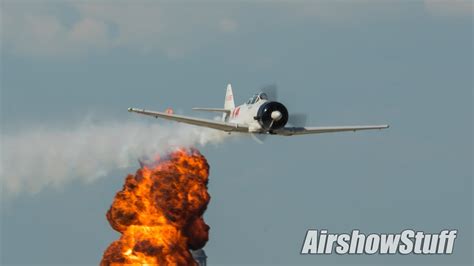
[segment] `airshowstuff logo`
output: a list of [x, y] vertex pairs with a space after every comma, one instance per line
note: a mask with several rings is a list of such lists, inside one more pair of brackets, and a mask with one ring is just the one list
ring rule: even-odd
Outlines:
[[379, 234], [375, 233], [371, 234], [367, 234], [360, 233], [360, 230], [353, 230], [350, 234], [346, 233], [328, 233], [328, 230], [317, 230], [309, 229], [306, 234], [300, 254], [333, 254], [333, 252], [340, 255], [347, 254], [400, 254], [404, 255], [413, 254], [421, 255], [436, 254], [453, 254], [454, 244], [457, 234], [457, 230], [443, 230], [438, 233], [429, 234], [422, 231], [416, 231], [407, 229], [395, 234]]

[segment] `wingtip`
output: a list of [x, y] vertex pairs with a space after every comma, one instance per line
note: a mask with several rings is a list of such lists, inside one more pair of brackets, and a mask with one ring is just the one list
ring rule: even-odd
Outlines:
[[133, 110], [134, 109], [130, 107], [126, 110], [128, 110], [128, 112], [132, 112]]

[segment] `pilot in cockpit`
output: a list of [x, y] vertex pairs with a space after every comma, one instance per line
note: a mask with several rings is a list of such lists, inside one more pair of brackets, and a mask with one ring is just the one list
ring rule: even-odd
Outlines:
[[259, 102], [261, 100], [268, 100], [268, 98], [266, 94], [264, 93], [259, 93], [261, 94], [256, 94], [251, 97], [247, 102], [247, 104], [253, 104]]
[[262, 100], [268, 100], [268, 98], [267, 94], [262, 92], [262, 93], [259, 94], [259, 99]]

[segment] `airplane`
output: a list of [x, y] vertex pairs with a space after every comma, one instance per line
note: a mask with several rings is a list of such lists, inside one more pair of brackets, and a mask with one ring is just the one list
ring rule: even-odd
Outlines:
[[287, 136], [324, 133], [381, 129], [389, 128], [389, 125], [338, 126], [321, 126], [317, 127], [295, 126], [287, 126], [291, 120], [291, 116], [285, 106], [276, 100], [276, 92], [275, 87], [268, 87], [252, 97], [245, 103], [236, 107], [234, 101], [234, 97], [231, 84], [228, 83], [223, 108], [194, 108], [192, 110], [222, 113], [221, 121], [193, 117], [174, 114], [172, 109], [168, 108], [165, 112], [159, 112], [136, 108], [128, 108], [128, 111], [183, 123], [225, 131], [231, 134], [232, 132], [249, 133], [253, 136], [258, 135], [278, 135]]

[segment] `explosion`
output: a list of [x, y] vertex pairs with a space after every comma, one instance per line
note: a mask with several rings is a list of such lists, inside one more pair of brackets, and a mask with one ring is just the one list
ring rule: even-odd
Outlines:
[[158, 158], [151, 163], [141, 163], [142, 167], [133, 175], [128, 175], [122, 190], [118, 192], [106, 216], [112, 228], [121, 233], [120, 239], [111, 243], [104, 253], [101, 265], [197, 265], [189, 250], [201, 249], [208, 241], [209, 227], [204, 221], [203, 214], [210, 199], [207, 189], [209, 166], [204, 156], [194, 149], [179, 149], [162, 158]]

